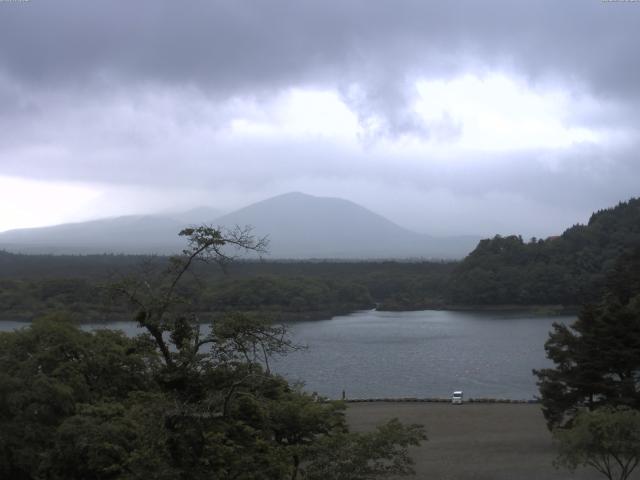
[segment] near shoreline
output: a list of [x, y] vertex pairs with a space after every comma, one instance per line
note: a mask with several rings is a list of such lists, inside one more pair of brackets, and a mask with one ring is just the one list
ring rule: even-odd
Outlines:
[[394, 418], [409, 424], [416, 423], [425, 425], [428, 440], [418, 447], [411, 449], [411, 456], [415, 461], [416, 479], [483, 480], [566, 480], [570, 479], [595, 480], [602, 478], [595, 470], [580, 469], [573, 475], [567, 471], [554, 469], [553, 462], [556, 454], [551, 435], [547, 429], [540, 405], [534, 404], [510, 404], [500, 403], [490, 404], [468, 403], [457, 405], [438, 403], [416, 403], [377, 402], [373, 403], [349, 403], [346, 412], [347, 422], [354, 431], [372, 431], [375, 426]]

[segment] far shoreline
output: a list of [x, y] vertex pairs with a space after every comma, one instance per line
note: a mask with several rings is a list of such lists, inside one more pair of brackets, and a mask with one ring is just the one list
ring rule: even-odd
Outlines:
[[374, 310], [385, 312], [437, 311], [454, 311], [501, 312], [520, 312], [541, 315], [577, 315], [580, 311], [581, 307], [577, 305], [544, 304], [532, 305], [506, 304], [479, 305], [443, 304], [427, 304], [396, 307], [392, 305], [379, 304]]
[[[404, 312], [437, 311], [499, 313], [523, 313], [535, 316], [562, 316], [577, 315], [580, 311], [580, 307], [573, 305], [528, 305], [508, 304], [486, 305], [441, 305], [431, 304], [396, 307], [380, 304], [371, 309], [361, 308], [350, 310], [345, 309], [333, 310], [318, 310], [297, 312], [285, 311], [279, 312], [268, 310], [245, 311], [241, 313], [262, 315], [273, 318], [274, 323], [283, 322], [290, 323], [312, 321], [330, 320], [339, 316], [345, 316], [367, 311], [390, 312]], [[67, 312], [60, 310], [55, 313], [68, 313], [78, 324], [90, 324], [94, 323], [105, 324], [112, 322], [134, 321], [129, 315], [121, 312], [110, 313], [91, 311], [81, 312]], [[0, 321], [10, 321], [22, 323], [28, 323], [51, 312], [36, 313], [32, 312], [1, 312]], [[212, 318], [223, 315], [229, 312], [221, 311], [199, 313], [204, 317], [210, 317], [200, 322], [202, 324], [208, 324]], [[86, 320], [80, 320], [79, 317], [86, 317]]]

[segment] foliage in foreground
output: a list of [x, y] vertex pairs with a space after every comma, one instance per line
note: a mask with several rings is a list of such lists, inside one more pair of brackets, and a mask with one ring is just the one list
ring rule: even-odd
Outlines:
[[370, 434], [348, 433], [342, 402], [324, 402], [295, 388], [269, 371], [268, 358], [294, 349], [282, 327], [271, 325], [256, 317], [232, 313], [213, 322], [206, 334], [201, 331], [198, 317], [190, 310], [189, 297], [179, 288], [182, 279], [197, 261], [227, 262], [227, 246], [259, 251], [263, 246], [245, 231], [224, 232], [206, 226], [181, 232], [190, 243], [182, 256], [174, 258], [166, 271], [128, 278], [114, 287], [114, 292], [128, 299], [138, 322], [148, 332], [133, 339], [107, 329], [88, 333], [59, 318], [37, 321], [29, 328], [0, 335], [0, 478], [22, 479], [231, 479], [256, 480], [337, 478], [357, 480], [412, 473], [408, 448], [426, 439], [423, 428], [392, 421]]
[[554, 329], [545, 345], [548, 356], [556, 366], [533, 372], [538, 376], [543, 412], [559, 449], [556, 466], [575, 470], [579, 465], [592, 467], [610, 480], [626, 480], [640, 463], [640, 248], [632, 252], [621, 257], [607, 279], [606, 292], [597, 304], [586, 305], [575, 323], [569, 326], [554, 323]]
[[617, 409], [609, 407], [604, 407], [593, 411], [583, 410], [575, 418], [571, 428], [559, 428], [554, 431], [554, 438], [560, 450], [555, 464], [560, 467], [566, 467], [573, 471], [579, 466], [587, 466], [595, 469], [610, 480], [627, 480], [640, 462], [640, 411], [623, 408]]
[[412, 472], [407, 448], [425, 439], [422, 427], [404, 426], [394, 420], [373, 433], [359, 434], [348, 433], [341, 402], [322, 402], [288, 385], [283, 379], [265, 372], [259, 364], [243, 360], [242, 344], [258, 330], [242, 319], [232, 318], [219, 328], [214, 349], [189, 367], [171, 371], [156, 350], [152, 339], [146, 335], [131, 339], [111, 330], [85, 332], [60, 318], [37, 320], [31, 327], [0, 335], [0, 478], [17, 479], [51, 478], [55, 479], [214, 478], [276, 479], [287, 478], [329, 478], [359, 479]]

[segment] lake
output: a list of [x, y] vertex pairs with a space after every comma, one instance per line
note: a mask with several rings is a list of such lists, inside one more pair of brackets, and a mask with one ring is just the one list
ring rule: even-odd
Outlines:
[[[273, 361], [272, 368], [292, 381], [304, 381], [305, 389], [332, 398], [340, 398], [343, 390], [349, 398], [449, 397], [453, 390], [463, 390], [466, 398], [481, 398], [533, 399], [538, 394], [532, 369], [548, 367], [551, 363], [545, 358], [544, 345], [553, 322], [570, 323], [575, 316], [536, 316], [529, 313], [429, 311], [397, 312], [363, 311], [330, 319], [287, 323], [293, 340], [308, 347]], [[138, 331], [135, 322], [114, 322], [109, 324], [86, 324], [84, 328], [118, 328], [131, 335]], [[20, 322], [0, 321], [0, 330], [10, 330], [26, 325]]]

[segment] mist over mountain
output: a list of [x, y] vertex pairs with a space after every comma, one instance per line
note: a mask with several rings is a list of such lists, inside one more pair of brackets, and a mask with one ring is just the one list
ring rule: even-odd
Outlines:
[[76, 223], [72, 223], [39, 228], [18, 229], [0, 233], [0, 247], [12, 252], [27, 253], [80, 254], [121, 253], [141, 254], [146, 253], [169, 254], [179, 251], [182, 244], [177, 234], [184, 226], [184, 222], [168, 216], [144, 215], [131, 215]]
[[209, 224], [215, 223], [216, 219], [222, 215], [222, 211], [209, 207], [201, 206], [183, 212], [179, 212], [167, 215], [169, 217], [177, 221], [183, 225], [200, 224], [204, 223]]
[[29, 253], [146, 253], [169, 254], [177, 252], [184, 246], [177, 234], [183, 228], [189, 225], [205, 223], [229, 227], [251, 225], [256, 236], [269, 238], [269, 258], [280, 259], [323, 258], [340, 259], [401, 258], [461, 258], [474, 248], [480, 238], [474, 237], [457, 237], [437, 238], [412, 232], [361, 206], [343, 199], [319, 197], [298, 193], [288, 193], [259, 202], [220, 217], [215, 210], [204, 207], [173, 215], [140, 215], [111, 218], [39, 228], [21, 229], [0, 233], [0, 247], [10, 251]]
[[281, 195], [253, 204], [217, 219], [217, 223], [223, 225], [252, 225], [256, 236], [269, 236], [269, 253], [272, 258], [345, 258], [359, 259], [374, 258], [462, 258], [474, 248], [480, 238], [474, 237], [456, 237], [438, 238], [412, 232], [353, 202], [338, 198], [318, 197], [295, 192]]

